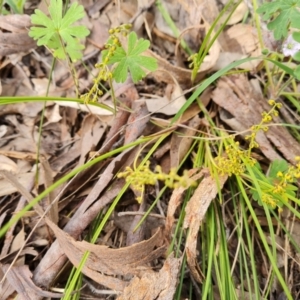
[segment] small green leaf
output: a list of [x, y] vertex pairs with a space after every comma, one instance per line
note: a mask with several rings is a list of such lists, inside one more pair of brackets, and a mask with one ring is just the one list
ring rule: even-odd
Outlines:
[[[127, 51], [122, 47], [118, 47], [109, 61], [109, 64], [116, 64], [116, 65], [113, 71], [113, 77], [116, 82], [125, 82], [129, 71], [131, 75], [134, 83], [135, 83], [142, 79], [146, 74], [145, 70], [153, 71], [157, 69], [157, 63], [156, 59], [147, 56], [139, 55], [149, 48], [150, 42], [146, 40], [142, 39], [138, 39], [135, 32], [131, 32], [128, 37], [128, 44]], [[105, 57], [108, 52], [103, 51], [103, 57]]]
[[268, 177], [273, 178], [277, 178], [278, 171], [283, 173], [287, 171], [289, 166], [287, 162], [285, 160], [281, 159], [281, 160], [278, 159], [273, 161], [272, 162], [269, 169], [268, 176]]
[[33, 39], [37, 40], [37, 45], [44, 45], [54, 50], [53, 55], [60, 59], [65, 59], [67, 53], [73, 62], [82, 57], [82, 50], [84, 46], [80, 44], [79, 39], [87, 36], [90, 32], [85, 26], [74, 26], [73, 23], [83, 18], [84, 14], [84, 7], [75, 2], [68, 9], [64, 17], [62, 17], [62, 13], [63, 7], [62, 0], [50, 0], [49, 10], [50, 18], [38, 9], [35, 10], [35, 14], [31, 15], [31, 20], [32, 24], [38, 25], [43, 27], [31, 27], [29, 34]]

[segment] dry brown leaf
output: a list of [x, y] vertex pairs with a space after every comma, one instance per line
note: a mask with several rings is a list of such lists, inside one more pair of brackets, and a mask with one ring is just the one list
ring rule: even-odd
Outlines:
[[80, 140], [76, 140], [68, 149], [70, 151], [61, 154], [56, 157], [52, 160], [50, 165], [52, 170], [57, 172], [61, 171], [64, 167], [72, 162], [81, 155], [81, 142]]
[[[4, 179], [0, 179], [0, 196], [9, 195], [18, 191], [17, 188], [3, 178]], [[33, 181], [35, 174], [35, 172], [29, 172], [27, 173], [19, 174], [15, 175], [15, 176], [18, 181], [23, 186], [28, 186], [29, 183]]]
[[[3, 256], [13, 252], [11, 248], [11, 245], [14, 239], [14, 233], [16, 225], [16, 223], [12, 225], [11, 225], [9, 229], [7, 231], [5, 235], [5, 237], [2, 249], [1, 250], [1, 255], [0, 253], [1, 258], [1, 260]], [[17, 206], [14, 212], [15, 213], [20, 212], [18, 211], [22, 210], [26, 203], [26, 199], [22, 196], [18, 202]], [[0, 221], [0, 227], [2, 223]], [[20, 246], [18, 249], [21, 248]], [[23, 227], [22, 230], [23, 232]]]
[[180, 0], [178, 1], [182, 6], [188, 13], [190, 21], [193, 25], [199, 25], [196, 23], [200, 23], [201, 17], [205, 19], [209, 24], [212, 24], [215, 20], [219, 14], [218, 6], [216, 0], [208, 0], [210, 1], [204, 0]]
[[7, 15], [3, 16], [0, 16], [0, 26], [1, 28], [12, 32], [0, 32], [0, 57], [3, 56], [17, 53], [21, 52], [25, 52], [36, 47], [36, 44], [33, 39], [28, 36], [28, 29], [31, 24], [30, 20], [30, 16], [26, 15]]
[[[212, 100], [226, 111], [230, 113], [230, 115], [223, 113], [221, 116], [222, 120], [232, 128], [238, 132], [248, 130], [254, 125], [260, 124], [262, 118], [261, 115], [263, 111], [267, 112], [270, 110], [270, 106], [260, 93], [256, 92], [252, 85], [244, 75], [232, 75], [218, 81], [218, 85], [213, 94]], [[281, 126], [270, 126], [268, 131], [266, 132], [259, 131], [256, 137], [256, 140], [259, 145], [260, 149], [267, 158], [272, 161], [281, 158], [277, 151], [278, 151], [290, 162], [294, 164], [295, 162], [295, 158], [300, 152], [300, 145], [291, 135], [285, 127]], [[274, 122], [281, 124], [282, 122], [279, 117], [274, 117]]]
[[87, 155], [90, 151], [94, 151], [96, 147], [106, 130], [106, 124], [102, 122], [94, 115], [90, 114], [85, 117], [82, 123], [81, 130], [81, 153], [79, 161], [77, 166], [79, 166], [83, 165], [86, 159]]
[[10, 172], [14, 174], [16, 174], [18, 170], [17, 164], [14, 161], [7, 157], [3, 155], [0, 155], [0, 170], [5, 170]]
[[[10, 299], [9, 296], [13, 294], [15, 291], [14, 286], [10, 284], [8, 280], [5, 279], [0, 286], [0, 299], [7, 300], [5, 299]], [[0, 266], [0, 279], [3, 279], [4, 273]], [[1, 267], [1, 263], [0, 265]]]
[[103, 23], [97, 19], [91, 21], [93, 25], [93, 29], [91, 34], [88, 38], [88, 41], [92, 43], [94, 45], [98, 47], [96, 48], [103, 49], [105, 44], [109, 38], [109, 32], [108, 34], [109, 29], [110, 29], [108, 25]]
[[[123, 152], [113, 159], [104, 171], [88, 196], [77, 210], [66, 226], [64, 228], [65, 231], [76, 239], [88, 225], [92, 222], [99, 212], [102, 209], [114, 199], [124, 185], [124, 181], [117, 181], [107, 190], [112, 179], [119, 170], [130, 155], [132, 150], [128, 150]], [[51, 246], [46, 253], [35, 270], [34, 275], [34, 282], [38, 285], [48, 287], [64, 264], [66, 260], [66, 257], [57, 240], [51, 245]]]
[[[126, 246], [130, 246], [134, 244], [138, 243], [144, 240], [145, 240], [146, 236], [147, 227], [146, 226], [146, 222], [142, 222], [142, 225], [141, 223], [137, 229], [136, 227], [139, 223], [143, 217], [143, 214], [146, 210], [146, 202], [144, 198], [142, 201], [137, 212], [141, 214], [136, 214], [133, 219], [128, 230], [126, 238]], [[133, 191], [136, 197], [140, 197], [141, 196], [141, 192], [133, 189]]]
[[[147, 50], [144, 54], [157, 59], [158, 67], [157, 71], [153, 72], [152, 75], [158, 82], [174, 83], [173, 76], [179, 84], [191, 85], [191, 79], [192, 71], [188, 69], [172, 65], [172, 64], [157, 54], [151, 51], [152, 50]], [[217, 40], [212, 46], [210, 50], [209, 54], [204, 60], [200, 68], [196, 77], [195, 81], [201, 80], [213, 67], [217, 61], [220, 52], [220, 48]]]
[[197, 114], [194, 118], [190, 120], [188, 124], [188, 128], [181, 129], [179, 130], [180, 134], [174, 134], [172, 135], [170, 152], [171, 162], [171, 168], [177, 168], [180, 164], [182, 160], [189, 150], [191, 145], [195, 139], [191, 138], [196, 135], [198, 131], [196, 131], [199, 127], [201, 123], [201, 120]]
[[[227, 66], [232, 62], [246, 57], [257, 57], [261, 55], [261, 50], [257, 34], [256, 29], [250, 25], [246, 24], [238, 24], [231, 27], [223, 33], [222, 37], [223, 37], [220, 41], [222, 48], [223, 52], [221, 52], [216, 63], [213, 68], [215, 70], [219, 70]], [[262, 60], [257, 59], [242, 64], [238, 66], [241, 69], [252, 70], [256, 68], [261, 61]]]
[[28, 29], [31, 25], [31, 19], [29, 15], [21, 15], [15, 14], [13, 15], [1, 15], [0, 18], [0, 28], [1, 28], [7, 31], [16, 32], [14, 33], [21, 32], [28, 32]]
[[107, 7], [106, 14], [110, 22], [109, 28], [114, 28], [122, 24], [126, 24], [130, 23], [130, 20], [137, 10], [137, 5], [136, 1], [123, 1], [121, 2], [117, 2], [117, 5], [112, 5], [114, 3], [110, 2], [111, 6]]
[[[50, 207], [50, 209], [47, 214], [51, 221], [57, 224], [59, 219], [58, 205], [58, 201], [54, 201], [57, 195], [59, 190], [55, 189], [55, 190], [50, 192], [40, 203], [40, 204], [44, 210], [45, 210]], [[47, 159], [41, 157], [40, 162], [43, 170], [42, 175], [44, 179], [45, 189], [50, 187], [53, 183], [53, 179], [54, 175], [49, 163]]]
[[186, 98], [184, 97], [183, 92], [180, 86], [176, 83], [171, 85], [172, 90], [170, 94], [171, 95], [166, 95], [163, 97], [156, 97], [154, 96], [150, 99], [146, 99], [145, 101], [149, 112], [162, 113], [169, 116], [171, 115], [175, 115], [179, 110], [185, 103], [186, 102]]
[[[11, 253], [20, 249], [24, 246], [25, 240], [25, 234], [24, 227], [22, 227], [18, 233], [15, 236], [11, 244], [10, 250], [10, 254]], [[25, 256], [19, 256], [15, 263], [14, 262], [14, 266], [17, 266], [24, 265], [25, 261]]]
[[218, 192], [222, 188], [228, 177], [227, 175], [221, 176], [217, 178], [213, 178], [210, 174], [209, 169], [203, 169], [200, 173], [204, 176], [202, 180], [185, 208], [186, 214], [184, 221], [184, 228], [189, 228], [189, 233], [187, 239], [185, 248], [187, 257], [187, 262], [194, 279], [201, 283], [204, 277], [199, 266], [197, 262], [197, 238], [199, 230], [200, 225], [204, 218], [207, 210], [211, 202], [216, 196]]
[[90, 252], [87, 260], [82, 270], [85, 275], [97, 282], [113, 290], [122, 291], [127, 284], [121, 280], [114, 277], [116, 275], [133, 275], [138, 273], [142, 267], [146, 267], [148, 263], [161, 256], [166, 250], [166, 245], [162, 244], [162, 233], [159, 229], [150, 239], [131, 246], [118, 249], [111, 249], [106, 246], [102, 246], [91, 244], [85, 241], [75, 241], [73, 238], [50, 221], [46, 221], [55, 234], [63, 251], [75, 267], [77, 267], [86, 251]]
[[132, 109], [135, 111], [129, 116], [128, 123], [128, 124], [126, 128], [125, 135], [124, 145], [128, 144], [136, 140], [137, 137], [141, 135], [147, 124], [150, 119], [150, 117], [145, 101], [139, 101], [132, 104]]
[[20, 160], [35, 161], [36, 161], [37, 157], [37, 154], [35, 153], [30, 153], [14, 151], [0, 150], [0, 155], [3, 155], [9, 157], [15, 158]]
[[95, 0], [92, 5], [90, 5], [87, 9], [88, 13], [92, 18], [99, 15], [99, 11], [107, 5], [110, 1], [111, 0]]
[[[14, 186], [21, 195], [25, 198], [27, 202], [29, 202], [34, 199], [33, 198], [33, 197], [29, 191], [31, 190], [33, 185], [33, 181], [27, 183], [26, 187], [21, 184], [16, 177], [9, 172], [8, 171], [0, 170], [0, 174], [5, 177], [6, 180]], [[44, 212], [40, 205], [38, 203], [34, 205], [34, 207], [35, 211], [41, 216], [42, 216]]]
[[[16, 290], [18, 294], [18, 299], [23, 300], [37, 300], [41, 297], [47, 297], [60, 298], [63, 296], [60, 294], [58, 294], [44, 291], [35, 285], [32, 281], [32, 274], [27, 265], [21, 266], [15, 266], [11, 267], [8, 273], [6, 278], [13, 290]], [[1, 268], [3, 273], [7, 272], [9, 265], [4, 265], [0, 264], [0, 268]], [[0, 286], [0, 299], [7, 299], [2, 297], [2, 295], [7, 292], [2, 290], [2, 286]]]
[[[30, 102], [26, 103], [18, 102], [17, 104], [1, 105], [0, 108], [0, 114], [1, 116], [5, 115], [14, 114], [21, 114], [23, 117], [36, 118], [37, 114], [43, 109], [44, 104], [41, 102]], [[53, 105], [53, 103], [49, 102], [48, 105]]]
[[[136, 215], [139, 214], [144, 217], [144, 213], [140, 213], [135, 211], [127, 211], [125, 212], [119, 212], [118, 214], [114, 214], [114, 224], [123, 231], [127, 233], [131, 229], [133, 220]], [[151, 212], [143, 222], [147, 224], [145, 226], [149, 232], [155, 230], [159, 227], [161, 227], [165, 225], [165, 219], [166, 218], [161, 215], [157, 214], [151, 214]]]
[[[245, 2], [240, 2], [240, 3], [231, 16], [229, 20], [226, 24], [227, 25], [232, 25], [237, 23], [241, 21], [244, 17], [248, 10], [248, 7]], [[221, 19], [223, 23], [225, 21], [228, 16], [231, 12], [230, 10], [230, 12], [226, 12]]]
[[[88, 104], [80, 104], [75, 102], [65, 101], [56, 101], [56, 102], [59, 106], [70, 107], [78, 109], [81, 111], [82, 111], [99, 115], [108, 116], [113, 115], [112, 111], [92, 105]], [[104, 104], [112, 108], [113, 110], [113, 105], [111, 101], [108, 101], [104, 103]]]
[[[203, 12], [207, 7], [206, 15], [209, 19], [210, 15], [212, 20], [216, 18], [211, 16], [214, 14], [213, 9], [216, 13], [217, 7], [214, 3], [216, 1], [202, 1], [161, 1], [162, 4], [168, 11], [177, 28], [182, 32], [181, 39], [182, 37], [193, 51], [198, 51], [201, 41], [210, 28], [210, 24], [206, 20]], [[175, 65], [164, 59], [163, 56], [148, 50], [146, 54], [157, 59], [159, 69], [151, 74], [153, 75], [159, 83], [161, 81], [169, 83], [173, 82], [172, 76], [174, 76], [179, 83], [180, 84], [191, 85], [191, 70], [185, 67], [184, 67], [181, 55], [179, 53], [175, 47], [174, 38], [174, 34], [170, 28], [163, 19], [158, 11], [155, 14], [156, 21], [155, 34], [161, 39], [161, 45], [157, 45], [160, 49], [165, 51], [168, 53], [175, 53], [176, 61]], [[211, 69], [215, 64], [219, 55], [220, 49], [218, 41], [215, 41], [210, 49], [209, 54], [207, 55], [202, 63], [195, 80], [198, 81], [202, 79]]]
[[30, 16], [26, 15], [2, 15], [0, 18], [0, 28], [10, 32], [0, 32], [0, 57], [3, 56], [21, 52], [25, 52], [31, 49], [36, 47], [36, 44], [33, 39], [28, 36], [28, 29], [31, 24], [30, 20]]
[[149, 300], [155, 299], [164, 300], [168, 300], [173, 299], [176, 291], [180, 269], [182, 261], [182, 258], [174, 258], [174, 254], [171, 254], [164, 263], [163, 267], [159, 272], [147, 271], [143, 272], [141, 278], [137, 277], [133, 278], [130, 283], [124, 290], [121, 296], [118, 297], [117, 300], [138, 300], [142, 299]]
[[[170, 240], [172, 232], [172, 228], [174, 224], [175, 220], [175, 213], [180, 204], [181, 204], [184, 191], [189, 188], [187, 187], [181, 187], [174, 189], [168, 205], [167, 215], [166, 219], [165, 230], [165, 234], [164, 234], [167, 239]], [[195, 173], [199, 170], [195, 169], [193, 169], [188, 171], [188, 175], [190, 176], [192, 180], [196, 181], [203, 177], [203, 172]]]

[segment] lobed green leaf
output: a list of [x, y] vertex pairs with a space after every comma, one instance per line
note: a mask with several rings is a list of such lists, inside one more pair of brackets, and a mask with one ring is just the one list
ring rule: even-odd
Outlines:
[[257, 10], [258, 13], [263, 14], [263, 20], [271, 20], [267, 26], [269, 29], [274, 31], [274, 38], [277, 40], [287, 37], [288, 31], [289, 26], [296, 28], [300, 28], [300, 14], [299, 10], [300, 6], [300, 0], [278, 0], [267, 3], [260, 6]]
[[[142, 39], [138, 39], [135, 32], [131, 32], [128, 37], [127, 53], [123, 47], [117, 47], [113, 55], [109, 60], [109, 64], [117, 64], [113, 72], [113, 76], [116, 82], [125, 82], [129, 71], [133, 81], [135, 83], [142, 79], [146, 74], [145, 69], [150, 71], [154, 71], [157, 67], [157, 63], [156, 59], [150, 57], [139, 55], [149, 48], [150, 42], [146, 40]], [[103, 51], [104, 58], [107, 52]]]
[[44, 27], [31, 27], [29, 34], [33, 39], [37, 40], [37, 45], [44, 45], [54, 50], [53, 55], [58, 58], [65, 59], [67, 54], [74, 61], [81, 58], [82, 56], [81, 50], [85, 47], [80, 44], [78, 39], [87, 36], [90, 32], [85, 26], [73, 26], [74, 22], [80, 20], [84, 15], [84, 9], [82, 5], [78, 5], [78, 3], [73, 3], [67, 11], [64, 17], [62, 17], [62, 0], [50, 0], [49, 11], [51, 18], [47, 17], [44, 13], [37, 9], [36, 8], [35, 13], [30, 17], [33, 24], [42, 26]]

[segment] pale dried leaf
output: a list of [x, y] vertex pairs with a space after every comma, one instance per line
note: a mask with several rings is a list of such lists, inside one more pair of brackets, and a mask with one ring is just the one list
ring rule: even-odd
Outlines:
[[[40, 203], [40, 204], [44, 210], [48, 209], [50, 207], [49, 212], [48, 210], [47, 215], [50, 219], [50, 220], [56, 224], [58, 223], [59, 217], [58, 206], [58, 202], [56, 201], [54, 202], [55, 199], [57, 195], [57, 190], [54, 190], [49, 193]], [[41, 158], [40, 161], [43, 170], [42, 174], [44, 179], [45, 188], [49, 188], [53, 183], [53, 179], [54, 175], [52, 171], [48, 160], [46, 159]]]
[[5, 30], [17, 33], [18, 32], [28, 32], [28, 29], [31, 25], [31, 19], [29, 15], [24, 15], [26, 14], [21, 15], [16, 14], [12, 15], [1, 15], [0, 18], [0, 28], [5, 29]]
[[[92, 190], [67, 224], [64, 229], [67, 233], [76, 238], [80, 235], [85, 228], [92, 222], [99, 212], [102, 209], [114, 199], [124, 184], [122, 180], [117, 182], [107, 189], [112, 179], [124, 164], [131, 153], [133, 149], [128, 149], [130, 150], [124, 151], [112, 160], [106, 168], [98, 181], [94, 186]], [[39, 285], [48, 287], [48, 286], [53, 280], [57, 273], [62, 267], [66, 261], [66, 257], [57, 240], [51, 245], [51, 246], [35, 270], [34, 275], [34, 281]]]
[[14, 174], [16, 174], [18, 170], [17, 164], [14, 161], [7, 157], [3, 155], [0, 155], [0, 170], [5, 170], [10, 172]]
[[3, 56], [9, 55], [22, 52], [26, 52], [36, 47], [36, 44], [33, 39], [29, 37], [27, 32], [23, 33], [7, 33], [0, 32], [0, 57]]
[[[231, 16], [229, 20], [226, 24], [227, 25], [232, 25], [237, 23], [241, 21], [243, 21], [242, 20], [246, 14], [248, 10], [248, 7], [245, 2], [241, 2], [235, 10]], [[231, 12], [230, 10], [230, 12], [226, 12], [223, 16], [221, 20], [223, 21], [221, 22], [225, 22], [226, 19]]]
[[[7, 280], [13, 288], [17, 291], [18, 295], [18, 299], [23, 300], [37, 300], [41, 297], [48, 297], [61, 298], [62, 295], [54, 293], [44, 291], [35, 285], [32, 280], [32, 274], [27, 265], [22, 266], [15, 266], [11, 267], [7, 275]], [[0, 267], [3, 273], [7, 272], [9, 265], [1, 265], [0, 263]]]
[[78, 166], [83, 165], [87, 156], [87, 155], [90, 151], [94, 151], [101, 138], [102, 138], [106, 130], [106, 125], [102, 122], [94, 115], [90, 114], [85, 117], [82, 123], [81, 132], [81, 155], [78, 164]]
[[150, 99], [146, 99], [145, 101], [147, 105], [147, 108], [149, 112], [162, 113], [169, 116], [174, 115], [178, 112], [181, 107], [185, 104], [186, 100], [186, 99], [183, 94], [183, 92], [181, 88], [178, 84], [172, 84], [173, 88], [170, 97], [165, 96], [163, 97], [156, 97], [154, 96]]
[[[257, 92], [245, 76], [241, 75], [235, 75], [220, 79], [218, 82], [218, 86], [213, 93], [212, 100], [225, 110], [231, 114], [224, 115], [223, 121], [226, 123], [238, 132], [248, 130], [254, 125], [260, 124], [262, 118], [261, 115], [263, 111], [267, 112], [271, 109], [269, 105], [262, 95]], [[300, 145], [291, 135], [286, 128], [282, 126], [270, 126], [268, 132], [259, 131], [256, 137], [256, 140], [259, 145], [260, 149], [267, 158], [272, 161], [276, 159], [281, 159], [278, 151], [290, 162], [294, 164], [295, 162], [295, 158], [300, 152]], [[281, 124], [282, 120], [278, 117], [272, 117], [275, 123]]]
[[54, 232], [58, 240], [61, 247], [66, 255], [75, 267], [77, 267], [86, 251], [90, 252], [89, 256], [82, 270], [83, 273], [97, 282], [109, 288], [120, 291], [125, 287], [126, 283], [111, 276], [120, 275], [133, 275], [137, 273], [141, 267], [145, 267], [147, 263], [152, 261], [162, 255], [166, 249], [166, 246], [162, 244], [161, 230], [158, 230], [150, 239], [131, 246], [118, 249], [111, 249], [106, 246], [102, 246], [91, 244], [85, 241], [75, 241], [70, 235], [58, 228], [55, 224], [48, 220], [47, 223]]
[[[223, 37], [220, 41], [223, 50], [220, 54], [216, 63], [213, 68], [214, 70], [218, 70], [226, 66], [233, 61], [247, 57], [257, 57], [261, 55], [261, 50], [257, 34], [255, 28], [250, 25], [246, 24], [238, 24], [231, 27], [224, 33]], [[254, 70], [262, 60], [256, 59], [239, 65], [240, 69]]]
[[[78, 109], [82, 111], [105, 116], [112, 115], [114, 114], [110, 111], [106, 109], [96, 106], [88, 104], [80, 104], [75, 102], [65, 101], [55, 101], [58, 105], [68, 107], [70, 107]], [[110, 102], [104, 103], [112, 108], [113, 108], [113, 104]]]
[[[158, 82], [162, 82], [173, 83], [175, 78], [178, 83], [187, 85], [191, 84], [191, 79], [192, 71], [188, 69], [172, 65], [172, 64], [157, 54], [149, 50], [145, 51], [145, 55], [156, 58], [158, 63], [158, 67], [157, 71], [153, 72], [152, 75]], [[217, 61], [220, 52], [220, 48], [217, 40], [212, 46], [209, 53], [204, 60], [199, 70], [195, 80], [198, 81], [202, 79], [213, 67]]]
[[189, 228], [189, 233], [187, 238], [185, 247], [187, 258], [187, 262], [194, 279], [201, 283], [204, 277], [198, 264], [197, 259], [197, 237], [199, 232], [199, 228], [204, 218], [211, 201], [215, 198], [217, 194], [222, 188], [227, 179], [228, 175], [220, 176], [217, 178], [212, 177], [208, 169], [203, 169], [200, 173], [204, 176], [187, 205], [185, 209], [186, 213], [184, 221], [184, 228]]
[[49, 123], [53, 123], [58, 122], [62, 119], [62, 115], [61, 117], [59, 110], [59, 105], [56, 104], [51, 107], [47, 107], [47, 109], [45, 111], [45, 116], [47, 120], [47, 123], [44, 124], [44, 126]]
[[121, 296], [118, 297], [117, 300], [128, 300], [153, 299], [166, 300], [173, 299], [176, 291], [182, 259], [183, 258], [174, 258], [174, 254], [171, 254], [164, 263], [163, 267], [159, 272], [147, 271], [143, 272], [141, 278], [137, 277], [133, 278], [130, 283], [124, 290]]
[[219, 13], [217, 2], [216, 0], [180, 0], [178, 1], [182, 6], [188, 13], [190, 21], [193, 25], [197, 25], [196, 21], [198, 24], [201, 17], [205, 19], [209, 24], [212, 24], [217, 17]]
[[135, 105], [133, 108], [134, 112], [130, 115], [128, 120], [128, 124], [126, 128], [125, 135], [124, 145], [128, 144], [136, 140], [137, 137], [141, 135], [147, 124], [150, 119], [149, 111], [148, 110], [145, 101], [137, 101], [134, 103]]
[[[2, 196], [9, 195], [18, 191], [17, 188], [3, 178], [4, 179], [0, 179], [0, 196]], [[18, 174], [17, 173], [16, 178], [20, 183], [21, 185], [26, 186], [32, 181], [35, 175], [35, 172], [27, 172], [29, 173]]]
[[[169, 239], [171, 238], [172, 230], [175, 220], [175, 213], [180, 204], [181, 204], [184, 191], [189, 187], [180, 187], [175, 189], [174, 189], [168, 205], [167, 215], [166, 219], [165, 230], [165, 236], [168, 240]], [[188, 171], [188, 175], [192, 178], [191, 179], [195, 181], [201, 179], [199, 178], [203, 177], [203, 172], [195, 173], [199, 170], [193, 169]]]
[[180, 164], [182, 160], [189, 150], [191, 145], [194, 141], [193, 136], [197, 135], [197, 131], [196, 131], [199, 127], [201, 123], [201, 121], [198, 115], [197, 115], [190, 120], [188, 124], [188, 128], [181, 129], [179, 130], [180, 134], [174, 134], [172, 135], [170, 152], [171, 162], [171, 168], [177, 168]]

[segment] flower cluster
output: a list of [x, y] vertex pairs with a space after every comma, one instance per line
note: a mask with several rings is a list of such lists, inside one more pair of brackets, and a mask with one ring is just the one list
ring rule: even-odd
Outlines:
[[217, 166], [220, 171], [221, 174], [227, 174], [230, 176], [234, 174], [235, 175], [241, 175], [245, 173], [246, 165], [245, 163], [251, 164], [249, 165], [253, 166], [256, 162], [256, 160], [248, 155], [248, 152], [239, 148], [239, 142], [234, 142], [232, 138], [230, 145], [226, 146], [225, 151], [226, 155], [224, 156], [218, 156], [216, 159]]
[[252, 149], [254, 148], [258, 148], [259, 146], [257, 142], [255, 140], [257, 133], [261, 130], [266, 131], [264, 132], [268, 131], [268, 127], [266, 124], [270, 123], [273, 119], [273, 117], [275, 117], [279, 115], [278, 109], [280, 109], [282, 105], [281, 103], [278, 103], [271, 99], [268, 102], [272, 107], [269, 112], [263, 112], [262, 114], [262, 118], [261, 122], [257, 125], [253, 125], [251, 128], [251, 134], [246, 136], [245, 139], [250, 141], [249, 142], [249, 147], [248, 151], [250, 156], [250, 154]]
[[292, 185], [296, 180], [300, 178], [300, 155], [295, 158], [296, 162], [296, 166], [290, 165], [285, 172], [279, 171], [277, 173], [276, 178], [273, 182], [273, 186], [266, 191], [262, 191], [262, 201], [273, 209], [278, 206], [280, 210], [283, 203], [288, 201], [288, 195], [292, 195], [294, 194], [293, 190], [297, 189]]
[[251, 157], [251, 152], [253, 148], [257, 148], [259, 146], [255, 139], [257, 134], [260, 130], [267, 131], [268, 127], [266, 124], [270, 123], [274, 117], [279, 115], [278, 109], [281, 107], [281, 103], [278, 103], [273, 100], [269, 100], [268, 102], [272, 107], [269, 112], [262, 112], [262, 119], [260, 123], [251, 127], [251, 134], [246, 136], [245, 139], [250, 141], [248, 150], [244, 150], [240, 149], [238, 142], [234, 142], [233, 137], [229, 142], [229, 146], [226, 146], [225, 150], [226, 156], [218, 156], [216, 159], [216, 163], [218, 168], [222, 174], [235, 175], [241, 175], [245, 172], [247, 164], [251, 166], [255, 166], [256, 160]]
[[99, 83], [102, 81], [110, 81], [112, 78], [112, 73], [108, 66], [110, 58], [113, 56], [117, 48], [121, 46], [120, 36], [127, 36], [128, 33], [131, 27], [131, 24], [124, 24], [115, 28], [111, 28], [109, 31], [110, 38], [104, 46], [106, 50], [102, 51], [102, 62], [95, 65], [95, 67], [99, 69], [99, 72], [97, 76], [94, 80], [94, 84], [88, 93], [81, 96], [82, 99], [84, 99], [85, 103], [92, 102], [96, 102], [99, 96], [103, 94], [102, 90], [99, 87]]
[[[145, 185], [154, 185], [158, 181], [164, 182], [167, 187], [172, 188], [185, 187], [194, 185], [196, 183], [190, 178], [185, 170], [182, 176], [178, 175], [175, 169], [170, 170], [169, 174], [163, 173], [161, 167], [157, 165], [154, 172], [150, 170], [150, 163], [148, 160], [144, 165], [136, 169], [132, 169], [131, 167], [127, 166], [124, 172], [120, 172], [117, 176], [119, 178], [125, 178], [126, 182], [130, 182], [130, 183], [135, 190], [143, 193]], [[138, 197], [136, 201], [140, 202], [142, 197]]]
[[300, 156], [297, 156], [295, 159], [297, 163], [296, 162], [296, 166], [291, 165], [285, 173], [279, 172], [278, 171], [277, 176], [280, 180], [280, 183], [273, 189], [277, 188], [277, 190], [280, 186], [284, 188], [285, 186], [286, 188], [287, 184], [295, 182], [296, 180], [300, 178]]

